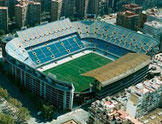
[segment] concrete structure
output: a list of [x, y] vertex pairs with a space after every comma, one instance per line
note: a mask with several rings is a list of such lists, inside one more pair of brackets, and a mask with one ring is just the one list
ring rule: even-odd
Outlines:
[[160, 108], [158, 108], [152, 111], [146, 115], [142, 116], [144, 117], [139, 118], [139, 120], [141, 123], [148, 124], [161, 124], [162, 122], [162, 109]]
[[6, 7], [0, 7], [0, 30], [8, 31], [8, 8]]
[[4, 0], [0, 0], [0, 6], [4, 6]]
[[98, 15], [99, 13], [99, 0], [89, 0], [88, 3], [89, 1], [88, 5], [88, 9], [87, 14], [94, 14]]
[[0, 0], [0, 6], [3, 6], [8, 7], [8, 15], [10, 19], [12, 19], [14, 15], [14, 7], [16, 3], [16, 0]]
[[15, 23], [18, 28], [20, 28], [24, 27], [27, 23], [27, 16], [28, 6], [28, 2], [20, 2], [20, 3], [15, 5]]
[[15, 5], [15, 23], [18, 28], [21, 28], [27, 25], [32, 26], [36, 25], [34, 24], [39, 24], [40, 22], [41, 6], [42, 5], [38, 2], [28, 1], [20, 1], [19, 3]]
[[149, 9], [147, 10], [142, 12], [143, 14], [147, 16], [147, 20], [145, 21], [149, 22], [154, 21], [162, 22], [162, 9], [152, 8], [153, 9]]
[[51, 12], [50, 10], [51, 14], [51, 21], [54, 21], [59, 20], [60, 16], [61, 18], [62, 4], [62, 0], [51, 0]]
[[76, 11], [77, 17], [82, 19], [83, 18], [85, 17], [87, 13], [89, 0], [77, 0], [76, 3]]
[[150, 35], [160, 41], [160, 43], [159, 50], [162, 51], [162, 22], [152, 21], [150, 22], [148, 22], [144, 23], [143, 33], [144, 32], [146, 34]]
[[138, 22], [139, 31], [141, 27], [142, 29], [144, 22], [144, 21], [142, 13], [142, 7], [136, 4], [126, 4], [124, 5], [123, 6], [123, 10], [127, 11], [125, 10], [127, 10], [135, 13], [139, 15], [139, 20], [137, 20]]
[[162, 1], [160, 0], [133, 0], [135, 3], [141, 6], [145, 9], [157, 6], [161, 7], [160, 6], [162, 5]]
[[50, 11], [50, 6], [51, 0], [31, 0], [29, 1], [39, 2], [41, 5], [41, 9], [42, 13], [44, 11]]
[[105, 21], [103, 22], [109, 23], [115, 25], [116, 25], [116, 23], [117, 13], [113, 14], [107, 15], [104, 15], [102, 18], [101, 16], [101, 21]]
[[136, 4], [125, 4], [124, 6], [123, 4], [123, 9], [124, 11], [128, 10], [140, 15], [142, 14], [142, 7]]
[[77, 0], [63, 0], [62, 11], [62, 16], [69, 17], [74, 17], [75, 11], [75, 1]]
[[116, 24], [123, 27], [133, 30], [137, 31], [136, 30], [138, 29], [139, 17], [140, 19], [139, 14], [133, 13], [135, 12], [127, 11], [122, 11], [124, 12], [119, 12], [117, 15], [117, 17]]
[[129, 116], [129, 114], [124, 111], [121, 107], [122, 106], [121, 103], [117, 102], [118, 101], [113, 100], [109, 97], [107, 97], [103, 99], [99, 101], [99, 100], [96, 101], [91, 104], [91, 107], [89, 107], [89, 122], [87, 123], [94, 124], [114, 124], [123, 123], [121, 124], [129, 122], [133, 124], [143, 124], [141, 123], [137, 120]]
[[126, 110], [129, 114], [131, 116], [135, 118], [138, 118], [146, 114], [150, 111], [155, 109], [160, 105], [162, 100], [161, 101], [162, 91], [162, 81], [161, 77], [156, 77], [150, 80], [147, 80], [142, 83], [140, 83], [135, 86], [130, 87], [128, 90], [130, 93], [130, 97], [127, 104]]
[[27, 23], [31, 26], [35, 26], [35, 24], [40, 24], [41, 18], [41, 4], [39, 2], [35, 2], [31, 1], [32, 2], [29, 2], [28, 7], [28, 11], [27, 15], [28, 13], [27, 21], [28, 19]]

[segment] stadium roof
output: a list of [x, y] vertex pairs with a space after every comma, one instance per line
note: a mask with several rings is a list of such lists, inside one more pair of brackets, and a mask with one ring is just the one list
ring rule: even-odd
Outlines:
[[150, 57], [143, 54], [135, 53], [128, 53], [128, 54], [122, 57], [115, 61], [98, 68], [83, 74], [81, 75], [92, 77], [99, 81], [102, 85], [103, 86], [105, 86], [113, 83], [133, 73], [139, 70], [144, 67], [150, 63]]
[[30, 47], [42, 43], [64, 36], [77, 32], [77, 31], [74, 27], [71, 21], [67, 18], [67, 19], [57, 21], [46, 24], [44, 24], [31, 28], [25, 29], [27, 30], [18, 31], [17, 34], [18, 34], [18, 38], [21, 42], [24, 48]]

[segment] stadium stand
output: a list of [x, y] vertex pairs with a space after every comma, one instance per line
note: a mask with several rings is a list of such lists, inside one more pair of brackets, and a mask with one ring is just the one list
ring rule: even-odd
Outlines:
[[[79, 53], [83, 53], [87, 50], [95, 53], [102, 54], [102, 56], [91, 54], [90, 57], [98, 58], [103, 61], [100, 61], [86, 58], [86, 60], [83, 58], [78, 60], [82, 60], [82, 63], [76, 61], [72, 63], [78, 65], [78, 68], [72, 67], [76, 69], [73, 70], [73, 74], [76, 74], [74, 70], [79, 71], [77, 76], [80, 77], [82, 72], [86, 73], [84, 68], [80, 71], [79, 65], [83, 63], [88, 67], [92, 65], [90, 62], [94, 62], [93, 66], [97, 67], [109, 62], [125, 56], [130, 53], [132, 56], [136, 56], [137, 53], [146, 54], [144, 58], [147, 58], [146, 55], [154, 55], [158, 50], [159, 41], [155, 39], [118, 26], [112, 25], [104, 22], [96, 21], [88, 21], [88, 20], [72, 22], [68, 19], [63, 19], [65, 20], [61, 20], [27, 29], [17, 32], [15, 38], [8, 42], [9, 43], [4, 42], [3, 47], [3, 57], [6, 62], [10, 72], [16, 80], [20, 80], [21, 84], [29, 89], [34, 93], [41, 96], [41, 97], [59, 107], [65, 109], [72, 109], [74, 99], [82, 100], [83, 99], [89, 97], [96, 92], [96, 97], [100, 98], [109, 94], [117, 91], [143, 79], [147, 72], [149, 63], [145, 63], [147, 60], [142, 59], [145, 66], [141, 66], [140, 70], [135, 67], [130, 66], [130, 67], [126, 69], [136, 68], [133, 72], [127, 75], [127, 77], [119, 78], [120, 80], [111, 84], [103, 86], [99, 85], [95, 88], [96, 85], [92, 85], [98, 80], [97, 76], [91, 76], [94, 82], [86, 82], [86, 86], [90, 89], [85, 89], [84, 85], [76, 83], [78, 90], [80, 85], [82, 86], [83, 91], [75, 92], [74, 84], [70, 81], [64, 80], [59, 80], [55, 74], [46, 74], [40, 71], [39, 69], [52, 64], [57, 64], [56, 62], [65, 58], [70, 57]], [[126, 60], [130, 58], [127, 56], [124, 62], [129, 65], [131, 65], [131, 61]], [[116, 73], [110, 71], [109, 73], [115, 74], [122, 70], [116, 70], [112, 67], [112, 71], [117, 71]], [[139, 59], [139, 62], [136, 66], [141, 65]], [[90, 81], [85, 76], [86, 81]], [[129, 79], [134, 79], [130, 83]], [[67, 65], [65, 69], [69, 69]], [[97, 89], [97, 91], [91, 90], [93, 89]], [[86, 69], [89, 71], [90, 68]], [[94, 63], [97, 61], [99, 63]], [[68, 70], [63, 70], [66, 72]], [[86, 63], [87, 60], [89, 63]]]
[[70, 37], [64, 38], [57, 40], [46, 43], [48, 42], [45, 42], [45, 43], [38, 46], [34, 48], [30, 47], [32, 48], [25, 49], [27, 50], [29, 55], [34, 62], [38, 65], [43, 63], [50, 62], [52, 60], [56, 60], [61, 57], [62, 59], [62, 57], [67, 55], [72, 54], [77, 51], [78, 51], [83, 48], [84, 48], [83, 44], [82, 43], [78, 37], [77, 35], [71, 35]]
[[[158, 51], [158, 45], [157, 47], [158, 41], [155, 41], [155, 39], [150, 38], [144, 35], [139, 34], [134, 32], [135, 31], [128, 30], [118, 26], [115, 26], [104, 22], [86, 21], [87, 20], [83, 21], [74, 22], [74, 24], [77, 28], [79, 31], [79, 32], [81, 39], [93, 38], [103, 40], [101, 41], [105, 41], [114, 45], [117, 46], [121, 47], [129, 51], [140, 53], [151, 54]], [[152, 51], [153, 49], [154, 47], [154, 51]]]

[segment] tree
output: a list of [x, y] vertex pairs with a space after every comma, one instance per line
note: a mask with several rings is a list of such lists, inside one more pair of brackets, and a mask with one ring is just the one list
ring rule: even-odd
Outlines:
[[53, 119], [54, 111], [54, 106], [53, 105], [49, 105], [43, 104], [42, 110], [43, 116], [45, 119], [50, 120], [52, 117]]
[[8, 99], [8, 97], [9, 95], [7, 90], [0, 87], [0, 96], [6, 99]]
[[10, 116], [3, 113], [0, 113], [0, 124], [15, 124], [14, 121]]
[[21, 108], [22, 107], [22, 103], [16, 99], [12, 98], [9, 98], [8, 102], [12, 104], [18, 108]]
[[4, 35], [5, 33], [5, 31], [4, 30], [0, 30], [0, 35]]
[[17, 112], [17, 116], [20, 121], [26, 121], [30, 119], [30, 113], [27, 108], [22, 107], [18, 109], [20, 110]]

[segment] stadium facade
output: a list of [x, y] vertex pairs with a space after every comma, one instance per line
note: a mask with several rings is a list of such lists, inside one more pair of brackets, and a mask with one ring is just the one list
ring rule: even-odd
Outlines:
[[[95, 93], [98, 98], [101, 98], [131, 85], [137, 82], [140, 82], [144, 77], [147, 72], [150, 59], [147, 55], [152, 55], [158, 51], [159, 42], [155, 39], [137, 33], [118, 26], [111, 25], [104, 22], [94, 21], [87, 21], [89, 20], [72, 22], [68, 19], [62, 20], [42, 25], [17, 32], [15, 38], [8, 42], [3, 44], [3, 57], [7, 64], [11, 73], [15, 78], [15, 79], [20, 81], [23, 86], [29, 89], [34, 93], [40, 96], [46, 100], [59, 107], [65, 109], [72, 109], [74, 100], [78, 96], [83, 97], [92, 92]], [[58, 80], [55, 75], [50, 73], [46, 74], [40, 71], [43, 67], [53, 63], [57, 64], [57, 60], [58, 61], [70, 56], [71, 57], [77, 53], [82, 52], [86, 50], [95, 51], [116, 61], [109, 64], [103, 66], [82, 75], [92, 77], [95, 79], [93, 87], [90, 86], [86, 91], [78, 92], [75, 91], [75, 88], [72, 82], [66, 81]], [[111, 65], [114, 68], [109, 69]], [[106, 67], [106, 71], [102, 68]], [[113, 74], [110, 76], [109, 74]]]

